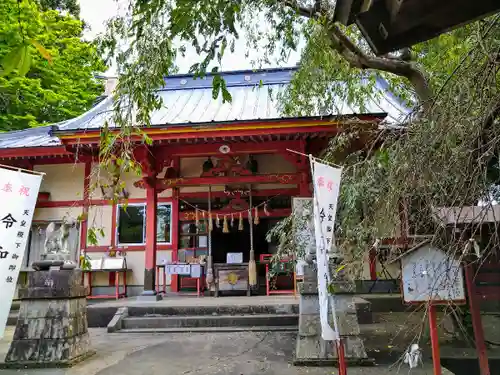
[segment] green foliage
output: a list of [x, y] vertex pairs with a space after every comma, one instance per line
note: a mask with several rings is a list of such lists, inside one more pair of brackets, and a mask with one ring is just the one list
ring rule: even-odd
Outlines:
[[52, 10], [57, 10], [61, 12], [67, 12], [77, 18], [79, 18], [80, 12], [80, 6], [77, 0], [38, 0], [40, 6], [43, 11]]
[[103, 88], [101, 83], [93, 78], [93, 73], [107, 69], [93, 44], [81, 40], [83, 23], [71, 16], [65, 16], [54, 10], [41, 11], [36, 3], [26, 0], [19, 2], [15, 0], [5, 0], [0, 3], [0, 59], [3, 69], [0, 76], [0, 131], [16, 130], [64, 120], [78, 116], [90, 107]]

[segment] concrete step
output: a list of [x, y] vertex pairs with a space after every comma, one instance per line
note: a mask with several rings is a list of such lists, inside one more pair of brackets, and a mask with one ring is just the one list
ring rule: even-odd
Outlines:
[[170, 316], [166, 317], [162, 316], [148, 317], [128, 317], [123, 319], [122, 324], [122, 329], [140, 329], [149, 328], [153, 329], [168, 328], [185, 328], [212, 327], [252, 327], [287, 326], [298, 327], [298, 314], [258, 314], [256, 315], [222, 315], [200, 316]]
[[258, 326], [256, 327], [202, 327], [180, 328], [145, 328], [123, 329], [116, 332], [122, 333], [131, 333], [129, 334], [138, 333], [221, 333], [244, 332], [297, 332], [299, 327], [293, 326]]
[[[201, 305], [183, 306], [128, 306], [128, 316], [146, 316], [150, 315], [161, 316], [195, 316], [218, 315], [242, 315], [265, 314], [299, 314], [298, 299], [297, 304], [275, 305], [235, 305], [205, 306]], [[93, 308], [99, 308], [98, 305]]]

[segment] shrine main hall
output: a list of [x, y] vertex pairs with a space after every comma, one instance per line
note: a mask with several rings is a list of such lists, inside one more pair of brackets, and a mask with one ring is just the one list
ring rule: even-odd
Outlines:
[[[409, 110], [387, 91], [387, 84], [381, 80], [376, 82], [380, 95], [369, 102], [363, 112], [346, 104], [305, 117], [290, 117], [282, 114], [279, 96], [290, 84], [295, 68], [250, 71], [221, 72], [233, 100], [225, 103], [212, 97], [212, 75], [196, 79], [191, 75], [166, 76], [164, 87], [157, 91], [164, 105], [151, 114], [151, 126], [140, 129], [153, 141], [147, 145], [138, 138], [133, 151], [134, 158], [142, 166], [142, 175], [127, 173], [120, 176], [124, 184], [119, 200], [114, 199], [104, 172], [99, 166], [99, 144], [103, 125], [112, 124], [113, 98], [109, 89], [90, 110], [76, 118], [55, 124], [0, 134], [0, 164], [13, 166], [45, 173], [38, 198], [22, 272], [27, 273], [43, 251], [46, 227], [51, 222], [69, 229], [67, 245], [76, 262], [82, 254], [97, 268], [108, 258], [124, 259], [123, 272], [95, 272], [91, 277], [92, 297], [135, 296], [147, 291], [181, 292], [196, 290], [204, 281], [199, 268], [192, 266], [191, 274], [166, 272], [167, 265], [205, 265], [209, 252], [213, 259], [214, 274], [222, 291], [236, 289], [240, 281], [244, 284], [250, 257], [256, 259], [259, 284], [265, 285], [265, 269], [259, 265], [275, 253], [277, 245], [266, 239], [266, 234], [279, 220], [290, 215], [294, 198], [312, 196], [309, 159], [304, 155], [319, 155], [327, 146], [330, 139], [349, 126], [377, 127], [384, 123], [400, 121]], [[94, 241], [89, 240], [90, 227], [98, 230]], [[370, 269], [366, 266], [366, 279], [370, 278]]]

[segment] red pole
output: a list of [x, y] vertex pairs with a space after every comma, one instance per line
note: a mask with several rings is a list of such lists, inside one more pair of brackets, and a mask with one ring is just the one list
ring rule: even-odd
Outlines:
[[345, 356], [345, 352], [344, 345], [341, 339], [335, 341], [336, 345], [339, 367], [339, 375], [347, 375], [347, 368]]
[[146, 207], [146, 217], [145, 262], [144, 290], [147, 291], [156, 293], [156, 283], [155, 279], [156, 265], [156, 256], [157, 206], [157, 192], [155, 188], [155, 183], [156, 179], [155, 179], [148, 185], [146, 185], [146, 198], [147, 202]]
[[433, 367], [433, 371], [434, 375], [441, 375], [440, 352], [439, 346], [437, 326], [436, 311], [435, 306], [431, 303], [428, 310], [429, 315], [429, 319], [431, 342], [432, 347]]
[[376, 262], [377, 254], [377, 253], [375, 248], [371, 248], [369, 252], [369, 263], [370, 279], [373, 281], [377, 280]]
[[478, 355], [480, 371], [481, 375], [490, 375], [490, 372], [483, 328], [481, 318], [479, 305], [477, 303], [475, 287], [473, 276], [473, 271], [472, 266], [468, 265], [465, 268], [466, 283], [467, 287], [469, 305], [472, 319], [477, 355]]

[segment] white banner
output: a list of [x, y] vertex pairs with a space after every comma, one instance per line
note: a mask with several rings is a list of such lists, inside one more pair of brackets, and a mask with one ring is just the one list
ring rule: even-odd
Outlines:
[[[334, 300], [328, 298], [327, 286], [330, 281], [330, 277], [328, 263], [328, 253], [332, 247], [334, 239], [334, 228], [337, 204], [339, 193], [341, 174], [341, 170], [319, 162], [313, 159], [311, 162], [314, 190], [314, 221], [317, 265], [319, 302], [320, 308], [320, 317], [322, 333], [322, 338], [329, 341], [338, 339], [338, 335], [335, 329], [330, 326], [328, 321], [329, 307], [329, 302]], [[334, 316], [334, 324], [336, 328], [335, 306], [330, 306]]]
[[34, 174], [0, 167], [0, 286], [0, 338], [3, 337], [12, 301], [15, 291], [20, 270], [23, 264], [23, 258], [29, 237], [32, 220], [42, 178], [42, 174]]

